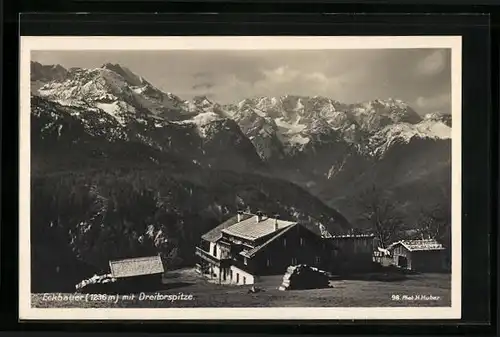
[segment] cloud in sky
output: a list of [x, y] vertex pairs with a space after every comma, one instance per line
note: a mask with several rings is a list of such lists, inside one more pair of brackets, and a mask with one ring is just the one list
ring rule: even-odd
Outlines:
[[439, 112], [445, 112], [450, 109], [449, 105], [451, 104], [451, 95], [447, 93], [429, 97], [418, 97], [415, 102], [415, 108], [418, 110], [432, 111]]
[[432, 76], [438, 74], [443, 71], [447, 63], [447, 56], [445, 50], [436, 50], [431, 53], [420, 61], [417, 67], [421, 74], [428, 76]]
[[211, 98], [222, 103], [237, 102], [244, 98], [256, 96], [276, 96], [288, 94], [313, 96], [318, 95], [326, 96], [347, 103], [352, 103], [374, 99], [398, 98], [408, 102], [421, 114], [437, 111], [450, 112], [451, 99], [451, 51], [444, 49], [382, 49], [378, 50], [316, 50], [282, 51], [249, 50], [243, 51], [120, 51], [37, 51], [32, 53], [32, 59], [45, 64], [60, 64], [68, 68], [72, 67], [95, 68], [107, 62], [118, 63], [129, 68], [166, 92], [171, 92], [187, 100], [193, 96], [210, 94]]

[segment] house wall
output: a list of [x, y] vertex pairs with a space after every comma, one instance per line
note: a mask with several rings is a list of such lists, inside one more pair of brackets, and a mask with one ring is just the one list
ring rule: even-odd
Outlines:
[[215, 257], [217, 257], [218, 252], [218, 248], [216, 243], [214, 242], [210, 242], [209, 253], [211, 255]]
[[217, 250], [217, 255], [216, 257], [220, 259], [225, 259], [230, 258], [231, 254], [230, 247], [223, 244], [218, 243], [216, 244]]
[[412, 270], [420, 272], [441, 272], [445, 271], [445, 266], [444, 251], [417, 251], [412, 253]]
[[218, 243], [219, 242], [210, 242], [205, 245], [205, 247], [206, 251], [212, 256], [221, 259], [229, 258], [230, 256], [230, 251], [229, 247], [226, 246]]
[[403, 245], [398, 245], [392, 249], [392, 253], [394, 264], [400, 267], [402, 267], [401, 263], [399, 256], [406, 257], [407, 261], [406, 269], [418, 272], [441, 272], [446, 270], [445, 265], [445, 254], [443, 250], [423, 251], [414, 251], [410, 252]]
[[292, 265], [305, 264], [323, 269], [328, 265], [329, 257], [329, 251], [320, 237], [300, 225], [296, 225], [295, 227], [289, 230], [259, 252], [252, 258], [247, 260], [248, 270], [253, 271], [257, 275], [268, 275], [285, 273], [287, 268]]
[[209, 277], [218, 283], [225, 284], [236, 284], [241, 285], [254, 284], [258, 277], [257, 277], [247, 270], [245, 270], [234, 265], [232, 265], [227, 268], [221, 268], [217, 266], [212, 265], [210, 268], [210, 272]]
[[386, 267], [390, 266], [394, 264], [394, 261], [392, 257], [390, 256], [388, 256], [381, 252], [377, 251], [376, 250], [373, 254], [373, 262], [374, 262], [381, 265], [381, 266]]
[[228, 278], [232, 284], [246, 285], [247, 284], [254, 284], [258, 278], [250, 273], [235, 266], [231, 266], [229, 270], [229, 276]]
[[[200, 257], [198, 260], [197, 268], [199, 272], [212, 279], [217, 279], [218, 281], [220, 275], [221, 282], [225, 281], [229, 272], [222, 268]], [[205, 241], [202, 246], [205, 251], [210, 255], [218, 259], [224, 259], [228, 257], [228, 248], [216, 242], [211, 242]]]
[[328, 239], [335, 251], [331, 251], [333, 256], [331, 270], [333, 272], [339, 271], [346, 272], [356, 272], [369, 271], [374, 267], [373, 264], [374, 241], [372, 237], [356, 237], [341, 237]]
[[154, 274], [150, 275], [143, 275], [123, 278], [119, 278], [111, 287], [118, 292], [129, 292], [133, 293], [138, 292], [143, 292], [159, 290], [161, 288], [162, 280], [162, 274]]
[[401, 267], [403, 267], [402, 263], [402, 259], [399, 257], [402, 257], [406, 259], [406, 269], [412, 270], [413, 269], [412, 264], [412, 252], [411, 252], [403, 246], [399, 244], [393, 248], [391, 252], [391, 254], [393, 257], [393, 261], [394, 265]]

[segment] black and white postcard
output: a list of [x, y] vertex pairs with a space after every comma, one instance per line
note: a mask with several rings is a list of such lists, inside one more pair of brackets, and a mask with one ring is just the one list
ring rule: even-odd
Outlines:
[[19, 303], [21, 319], [135, 319], [215, 320], [222, 319], [438, 319], [461, 318], [461, 38], [453, 36], [343, 37], [86, 37], [21, 37], [20, 158], [20, 276]]

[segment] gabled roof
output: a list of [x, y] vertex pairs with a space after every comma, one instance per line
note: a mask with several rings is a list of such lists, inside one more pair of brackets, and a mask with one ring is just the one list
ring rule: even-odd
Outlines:
[[[239, 253], [244, 257], [248, 258], [252, 258], [254, 256], [259, 252], [277, 239], [284, 235], [286, 233], [293, 228], [296, 228], [296, 226], [300, 226], [304, 229], [321, 238], [321, 236], [316, 233], [309, 228], [305, 226], [298, 223], [293, 223], [293, 224], [284, 228], [280, 230], [274, 235], [266, 241], [260, 245], [253, 248], [249, 250], [245, 250]], [[337, 248], [335, 247], [331, 247], [332, 249], [337, 250]], [[325, 241], [326, 244], [329, 241]]]
[[146, 275], [159, 274], [164, 272], [163, 264], [160, 256], [153, 256], [149, 257], [145, 257], [126, 259], [111, 261], [109, 262], [112, 278], [120, 278], [137, 276]]
[[223, 228], [221, 232], [238, 237], [249, 240], [256, 240], [262, 238], [287, 227], [291, 226], [296, 224], [296, 222], [287, 221], [264, 217], [262, 220], [258, 221], [256, 220], [256, 216], [252, 216], [235, 224], [224, 229]]
[[422, 240], [402, 240], [394, 243], [389, 246], [388, 249], [391, 249], [400, 244], [408, 250], [411, 251], [431, 251], [444, 250], [445, 248], [444, 246], [435, 240], [431, 239], [424, 239]]
[[268, 240], [262, 244], [252, 249], [245, 251], [243, 251], [239, 254], [247, 258], [251, 258], [258, 252], [277, 239], [287, 232], [291, 229], [298, 225], [297, 223], [293, 223], [293, 224], [287, 227], [283, 228]]
[[[238, 222], [238, 218], [237, 216], [233, 216], [224, 222], [203, 235], [202, 235], [201, 239], [211, 242], [215, 242], [221, 238], [222, 236], [222, 230], [231, 226], [237, 223]], [[243, 220], [251, 217], [251, 215], [245, 214], [241, 215], [241, 216]]]
[[333, 235], [327, 238], [328, 239], [350, 239], [367, 238], [373, 238], [376, 236], [373, 234], [344, 234], [342, 235]]

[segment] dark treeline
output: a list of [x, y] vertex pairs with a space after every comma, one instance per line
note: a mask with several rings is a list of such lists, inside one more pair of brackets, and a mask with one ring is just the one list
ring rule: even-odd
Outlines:
[[[68, 171], [63, 173], [32, 176], [31, 213], [33, 291], [47, 291], [52, 287], [60, 288], [71, 287], [82, 278], [94, 273], [108, 272], [108, 263], [111, 259], [160, 254], [168, 269], [194, 265], [194, 249], [201, 235], [240, 209], [255, 211], [260, 210], [269, 214], [279, 214], [283, 217], [304, 220], [317, 230], [317, 224], [322, 222], [331, 232], [342, 232], [350, 226], [341, 215], [292, 183], [260, 176], [226, 171], [204, 170], [175, 173], [168, 170], [131, 168], [101, 170]], [[310, 214], [318, 215], [313, 219]]]

